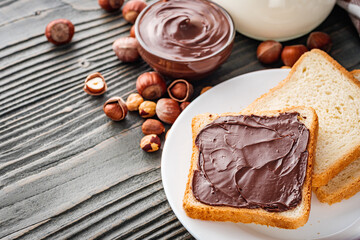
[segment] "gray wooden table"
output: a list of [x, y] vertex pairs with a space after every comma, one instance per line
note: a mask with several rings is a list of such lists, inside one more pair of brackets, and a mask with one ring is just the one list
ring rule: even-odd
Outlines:
[[[121, 96], [125, 98], [135, 90], [135, 82], [138, 74], [151, 70], [149, 66], [141, 60], [130, 65], [119, 62], [111, 49], [112, 42], [117, 38], [128, 35], [131, 26], [123, 20], [120, 12], [108, 13], [99, 8], [96, 0], [24, 0], [20, 1], [4, 0], [0, 2], [0, 211], [0, 238], [49, 239], [87, 239], [91, 238], [108, 239], [187, 239], [192, 237], [176, 218], [169, 205], [163, 190], [160, 173], [161, 151], [151, 154], [144, 153], [138, 146], [142, 136], [141, 127], [143, 120], [135, 113], [131, 112], [123, 122], [113, 122], [103, 114], [102, 105], [111, 96]], [[330, 34], [333, 41], [331, 55], [349, 70], [360, 68], [360, 44], [359, 37], [345, 12], [337, 6], [326, 21], [316, 29]], [[196, 96], [204, 86], [217, 84], [237, 75], [266, 68], [257, 61], [255, 51], [259, 42], [237, 34], [232, 54], [226, 63], [209, 77], [194, 83]], [[58, 18], [68, 18], [75, 24], [76, 32], [72, 42], [68, 45], [57, 47], [47, 42], [43, 32], [47, 23]], [[103, 97], [93, 97], [83, 93], [82, 86], [87, 75], [98, 70], [103, 74], [108, 84], [108, 91]], [[305, 43], [307, 36], [285, 43], [286, 44]], [[280, 67], [280, 62], [271, 67]]]

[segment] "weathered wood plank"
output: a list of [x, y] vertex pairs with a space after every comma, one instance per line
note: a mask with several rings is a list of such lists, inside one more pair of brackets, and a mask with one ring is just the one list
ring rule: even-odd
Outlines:
[[[149, 154], [142, 152], [138, 146], [142, 134], [140, 126], [143, 121], [136, 113], [129, 113], [125, 121], [118, 123], [109, 121], [102, 111], [102, 106], [108, 97], [117, 95], [126, 98], [131, 92], [135, 92], [135, 82], [138, 74], [150, 70], [149, 66], [141, 60], [132, 64], [124, 64], [118, 61], [111, 49], [112, 42], [118, 37], [128, 35], [130, 26], [122, 18], [120, 12], [107, 13], [98, 8], [97, 1], [72, 0], [54, 1], [39, 0], [9, 1], [0, 2], [0, 70], [2, 74], [0, 81], [0, 200], [0, 238], [40, 239], [89, 238], [114, 239], [188, 239], [192, 237], [182, 226], [169, 207], [162, 188], [160, 172], [160, 152]], [[336, 6], [330, 17], [316, 29], [329, 33], [333, 41], [331, 55], [349, 70], [360, 68], [360, 40], [345, 12]], [[232, 54], [226, 63], [206, 79], [194, 83], [196, 96], [204, 86], [217, 84], [237, 75], [270, 67], [280, 67], [281, 63], [263, 67], [256, 59], [255, 52], [259, 42], [237, 34]], [[46, 24], [52, 20], [61, 17], [72, 19], [77, 31], [71, 45], [56, 47], [47, 42], [43, 34]], [[108, 91], [104, 97], [90, 97], [82, 91], [83, 82], [88, 73], [99, 71], [107, 78]], [[287, 45], [305, 43], [307, 35], [283, 44]]]

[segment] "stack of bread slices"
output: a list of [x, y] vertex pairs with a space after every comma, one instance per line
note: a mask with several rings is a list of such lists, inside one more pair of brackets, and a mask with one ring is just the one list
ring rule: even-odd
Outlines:
[[[327, 54], [320, 50], [315, 49], [304, 54], [292, 68], [288, 76], [275, 87], [237, 114], [245, 115], [258, 114], [264, 113], [264, 115], [273, 114], [273, 111], [286, 111], [283, 109], [314, 109], [316, 113], [307, 121], [306, 126], [318, 124], [318, 128], [309, 128], [315, 138], [315, 143], [307, 149], [314, 155], [308, 158], [308, 172], [312, 170], [312, 188], [320, 202], [332, 204], [351, 197], [360, 190], [360, 69], [349, 72]], [[192, 173], [197, 168], [198, 156], [197, 148], [194, 144], [195, 135], [205, 126], [221, 115], [206, 114], [195, 117], [192, 122], [193, 138], [193, 152], [188, 181], [183, 202], [184, 210], [190, 217], [208, 220], [242, 222], [247, 223], [251, 222], [283, 228], [296, 228], [305, 224], [308, 218], [310, 207], [311, 192], [307, 194], [307, 184], [304, 185], [303, 194], [303, 201], [297, 208], [281, 213], [267, 213], [262, 209], [246, 209], [207, 205], [196, 200], [192, 193]], [[299, 116], [312, 114], [303, 110]], [[310, 151], [313, 146], [315, 151]]]
[[355, 76], [359, 77], [359, 71], [349, 72], [327, 54], [320, 50], [315, 49], [302, 56], [292, 68], [287, 78], [282, 81], [274, 88], [256, 100], [245, 109], [245, 111], [261, 110], [266, 109], [270, 110], [292, 106], [305, 106], [314, 108], [319, 118], [319, 129], [317, 146], [312, 181], [313, 189], [320, 201], [332, 204], [352, 196], [360, 190], [360, 81], [355, 78]]

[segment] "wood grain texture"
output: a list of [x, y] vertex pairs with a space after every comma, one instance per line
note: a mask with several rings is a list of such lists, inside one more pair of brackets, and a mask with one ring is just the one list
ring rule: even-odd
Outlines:
[[[129, 35], [130, 25], [123, 20], [120, 12], [108, 13], [99, 8], [96, 0], [53, 0], [27, 0], [17, 1], [7, 0], [0, 3], [0, 94], [0, 239], [191, 239], [192, 237], [183, 227], [170, 208], [163, 190], [160, 173], [160, 163], [161, 151], [151, 154], [144, 153], [139, 147], [142, 120], [137, 113], [130, 112], [123, 122], [112, 122], [102, 113], [102, 105], [111, 96], [126, 97], [135, 90], [135, 82], [138, 75], [152, 69], [141, 60], [131, 64], [121, 63], [112, 51], [112, 42], [120, 37]], [[328, 32], [333, 40], [332, 56], [349, 70], [360, 68], [360, 47], [359, 38], [346, 13], [337, 6], [327, 20], [315, 30]], [[195, 95], [199, 94], [202, 87], [217, 84], [237, 75], [270, 67], [258, 64], [255, 54], [259, 42], [237, 34], [233, 51], [228, 61], [210, 76], [194, 83]], [[68, 18], [75, 24], [75, 36], [70, 44], [56, 47], [46, 41], [44, 30], [48, 22], [58, 18]], [[103, 97], [92, 97], [82, 91], [83, 83], [87, 75], [97, 71], [101, 72], [108, 83], [108, 91]], [[305, 37], [283, 43], [287, 45], [307, 42]], [[280, 67], [280, 62], [271, 67]]]

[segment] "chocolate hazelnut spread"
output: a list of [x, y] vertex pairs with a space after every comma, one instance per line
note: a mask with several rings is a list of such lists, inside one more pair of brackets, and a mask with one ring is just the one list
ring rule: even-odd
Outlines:
[[203, 0], [170, 0], [168, 1], [160, 1], [152, 5], [146, 12], [141, 19], [139, 25], [139, 36], [145, 44], [154, 54], [159, 55], [165, 58], [186, 61], [203, 58], [213, 54], [225, 47], [232, 39], [230, 21], [216, 4]]
[[280, 212], [295, 208], [302, 200], [302, 189], [305, 179], [307, 168], [309, 132], [305, 125], [298, 120], [298, 113], [283, 113], [275, 117], [257, 116], [253, 115], [249, 116], [225, 116], [217, 119], [203, 128], [196, 137], [195, 143], [199, 150], [198, 170], [194, 170], [192, 182], [192, 190], [196, 199], [203, 203], [214, 206], [228, 206], [244, 208], [261, 208], [271, 212]]

